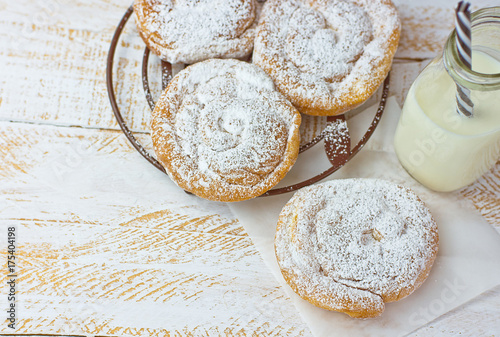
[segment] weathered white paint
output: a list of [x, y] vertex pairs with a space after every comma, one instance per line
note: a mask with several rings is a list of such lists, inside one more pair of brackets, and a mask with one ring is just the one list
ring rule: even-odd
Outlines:
[[[80, 0], [12, 1], [0, 0], [0, 121], [0, 214], [0, 231], [14, 223], [19, 230], [21, 276], [19, 284], [22, 325], [18, 333], [128, 335], [232, 335], [311, 336], [309, 331], [266, 267], [243, 229], [224, 204], [203, 201], [180, 192], [165, 176], [147, 163], [132, 149], [118, 129], [109, 105], [105, 83], [106, 58], [110, 40], [116, 26], [129, 4], [111, 0]], [[392, 74], [391, 92], [401, 104], [410, 84], [425, 64], [438, 53], [451, 28], [454, 2], [447, 0], [394, 0], [402, 16], [403, 32]], [[143, 47], [132, 21], [127, 25], [115, 62], [115, 74], [119, 103], [131, 129], [140, 132], [139, 138], [148, 145], [149, 111], [144, 98], [139, 70]], [[494, 335], [500, 333], [498, 322], [500, 289], [497, 287], [413, 333], [414, 336], [435, 335]], [[500, 232], [500, 163], [476, 183], [461, 191], [496, 229]], [[309, 118], [303, 132], [308, 137], [315, 135], [324, 124], [324, 119]], [[498, 0], [477, 0], [472, 8], [499, 5]], [[2, 238], [0, 260], [5, 261], [5, 242]], [[158, 72], [158, 65], [153, 58], [152, 73]], [[0, 302], [3, 309], [6, 298], [2, 290]], [[2, 323], [0, 333], [10, 333]], [[0, 284], [6, 284], [3, 273]]]

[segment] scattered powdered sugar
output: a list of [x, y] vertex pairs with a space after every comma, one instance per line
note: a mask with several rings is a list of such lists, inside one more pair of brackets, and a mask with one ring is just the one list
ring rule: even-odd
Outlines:
[[[388, 50], [390, 45], [396, 43], [394, 33], [400, 31], [400, 23], [396, 12], [391, 3], [383, 0], [323, 0], [319, 1], [307, 0], [268, 0], [264, 6], [255, 42], [253, 61], [267, 71], [275, 81], [279, 90], [300, 107], [305, 103], [298, 101], [297, 97], [307, 101], [308, 105], [325, 109], [340, 105], [339, 101], [355, 95], [361, 95], [370, 90], [374, 91], [382, 81], [389, 67], [395, 50]], [[381, 64], [386, 65], [380, 70]]]
[[201, 196], [219, 200], [228, 199], [247, 199], [263, 193], [277, 183], [295, 162], [298, 146], [298, 131], [300, 123], [300, 115], [286, 99], [275, 90], [272, 80], [258, 67], [241, 61], [215, 59], [194, 64], [179, 73], [173, 80], [158, 102], [153, 114], [152, 135], [156, 152], [172, 179], [182, 187], [195, 192], [201, 189]]
[[135, 5], [139, 29], [147, 40], [147, 44], [155, 46], [152, 50], [160, 52], [160, 57], [171, 63], [192, 63], [213, 57], [245, 57], [251, 53], [255, 31], [256, 4], [254, 0], [137, 0]]
[[373, 179], [347, 179], [332, 181], [304, 188], [296, 193], [282, 211], [275, 242], [276, 253], [281, 268], [287, 273], [294, 275], [299, 295], [314, 298], [320, 290], [331, 308], [343, 308], [342, 299], [350, 298], [354, 301], [363, 301], [374, 304], [383, 310], [383, 302], [397, 300], [409, 294], [424, 281], [437, 253], [437, 227], [429, 211], [422, 201], [411, 191], [403, 187], [386, 181]]
[[[324, 13], [310, 7], [298, 7], [293, 13], [288, 24], [285, 48], [286, 54], [291, 62], [301, 71], [324, 79], [328, 82], [343, 78], [352, 68], [355, 62], [363, 52], [363, 48], [372, 40], [372, 27], [368, 16], [360, 7], [348, 2], [339, 2], [334, 6], [324, 7]], [[335, 30], [330, 27], [329, 22], [335, 22]]]
[[337, 119], [332, 122], [328, 122], [323, 132], [325, 135], [324, 139], [325, 141], [325, 149], [329, 157], [339, 156], [343, 156], [345, 159], [350, 153], [350, 137], [347, 122], [345, 119]]

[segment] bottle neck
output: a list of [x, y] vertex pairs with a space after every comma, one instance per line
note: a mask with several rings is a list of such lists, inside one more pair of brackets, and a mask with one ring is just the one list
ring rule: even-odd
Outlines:
[[[446, 42], [443, 54], [443, 62], [450, 76], [459, 84], [472, 90], [479, 90], [483, 91], [496, 90], [500, 90], [500, 73], [490, 74], [479, 73], [470, 69], [463, 63], [459, 57], [456, 44], [456, 30], [453, 30]], [[479, 10], [473, 13], [471, 17], [472, 21], [472, 50], [484, 53], [496, 60], [500, 63], [500, 7], [493, 7]]]

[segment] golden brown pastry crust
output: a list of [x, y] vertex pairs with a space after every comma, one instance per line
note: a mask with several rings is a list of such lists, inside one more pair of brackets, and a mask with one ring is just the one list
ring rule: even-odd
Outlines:
[[164, 60], [173, 63], [185, 63], [189, 64], [211, 58], [245, 58], [252, 52], [256, 23], [256, 4], [255, 0], [135, 0], [133, 5], [136, 16], [136, 24], [140, 35], [150, 50]]
[[395, 7], [390, 0], [268, 0], [263, 8], [254, 46], [253, 62], [265, 70], [274, 80], [278, 89], [303, 113], [311, 115], [335, 115], [343, 113], [362, 104], [374, 93], [388, 74], [399, 41], [400, 31], [400, 24]]
[[233, 60], [213, 59], [191, 65], [174, 77], [158, 101], [152, 115], [152, 138], [156, 155], [173, 181], [184, 189], [206, 199], [221, 201], [237, 201], [249, 199], [262, 194], [278, 183], [286, 174], [295, 162], [298, 156], [299, 140], [300, 114], [286, 98], [275, 90], [272, 80], [258, 67], [249, 63]]
[[438, 251], [438, 237], [437, 226], [426, 206], [412, 191], [399, 185], [376, 179], [346, 179], [330, 181], [305, 188], [296, 193], [283, 209], [279, 218], [275, 240], [275, 251], [284, 279], [300, 297], [321, 308], [342, 312], [354, 317], [362, 318], [379, 316], [384, 310], [384, 303], [397, 301], [407, 296], [420, 286], [428, 276]]

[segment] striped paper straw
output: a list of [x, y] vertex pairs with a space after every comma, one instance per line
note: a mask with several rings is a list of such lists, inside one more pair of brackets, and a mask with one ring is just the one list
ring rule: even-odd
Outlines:
[[[470, 69], [472, 68], [471, 31], [471, 24], [470, 3], [460, 1], [457, 6], [455, 19], [456, 37], [456, 44], [458, 52], [458, 55], [462, 62]], [[473, 113], [473, 103], [470, 97], [471, 94], [469, 89], [460, 85], [457, 82], [457, 91], [456, 95], [457, 107], [457, 112], [462, 115], [469, 117], [471, 117]]]

